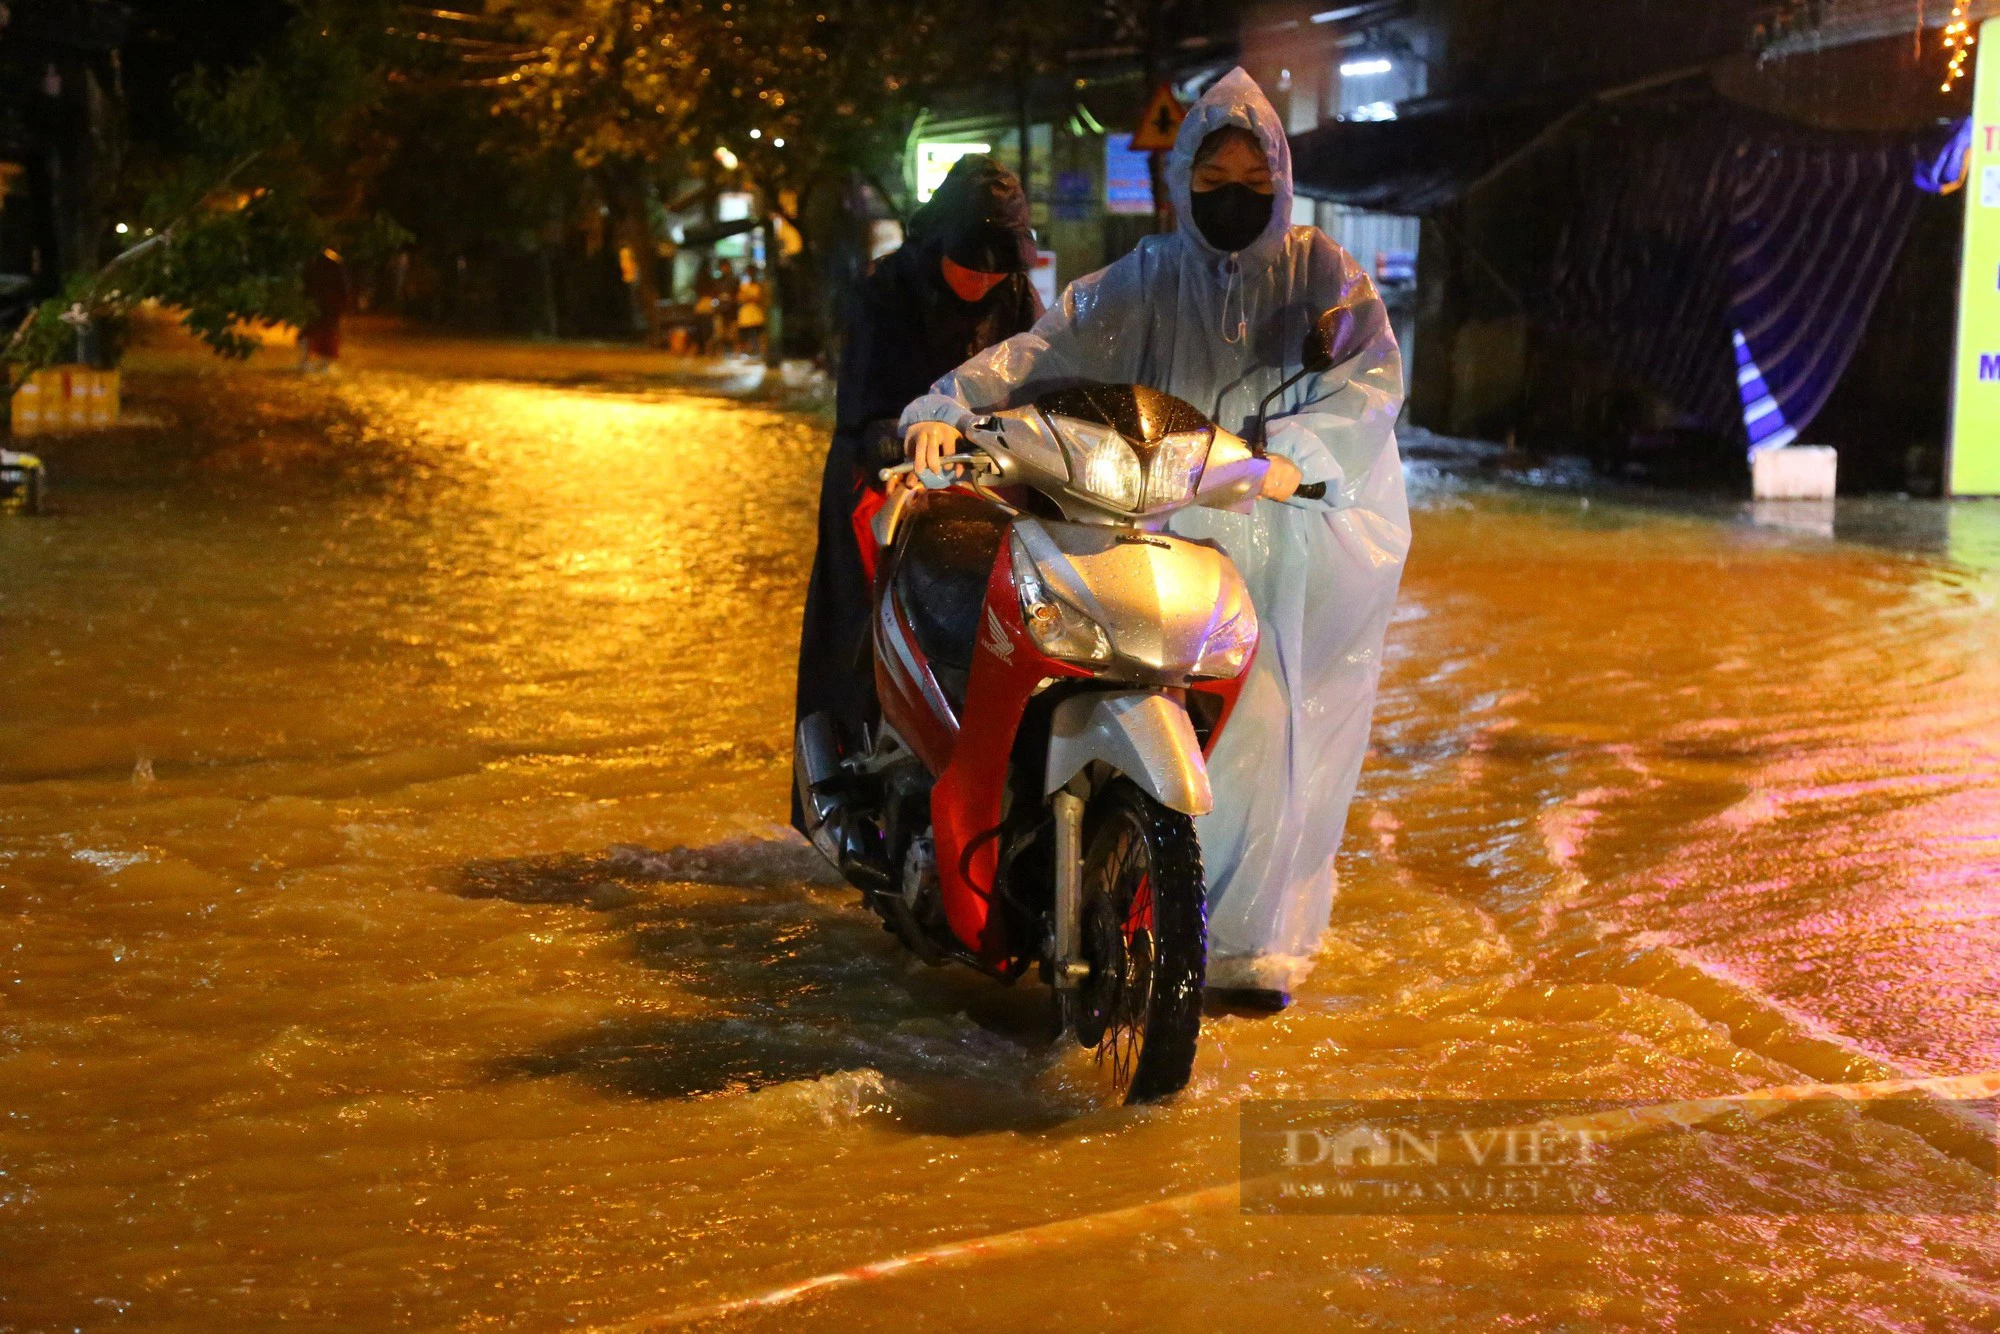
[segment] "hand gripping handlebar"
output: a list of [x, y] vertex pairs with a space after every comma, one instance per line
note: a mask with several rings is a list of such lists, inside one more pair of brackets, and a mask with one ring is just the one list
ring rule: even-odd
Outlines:
[[[971, 452], [943, 456], [939, 463], [947, 465], [963, 465], [975, 471], [1001, 471], [998, 462], [982, 451], [975, 450]], [[1323, 500], [1327, 492], [1327, 483], [1302, 484], [1294, 493], [1295, 498], [1310, 500]], [[878, 478], [885, 483], [898, 476], [916, 473], [914, 462], [880, 470]], [[957, 481], [954, 474], [939, 472], [930, 475], [939, 479], [935, 484], [927, 478], [919, 477], [925, 487], [932, 490], [946, 489]]]
[[[942, 471], [926, 475], [918, 474], [914, 463], [907, 463], [880, 470], [879, 479], [886, 483], [898, 476], [916, 474], [925, 487], [932, 490], [946, 489], [957, 481], [954, 474]], [[1001, 466], [987, 453], [976, 451], [942, 456], [940, 465], [962, 465], [976, 472], [984, 471], [999, 472]], [[933, 485], [932, 477], [941, 479]]]

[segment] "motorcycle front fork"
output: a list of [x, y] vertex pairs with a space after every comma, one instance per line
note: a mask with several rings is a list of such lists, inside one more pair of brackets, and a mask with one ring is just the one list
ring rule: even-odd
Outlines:
[[1087, 979], [1091, 970], [1087, 962], [1080, 958], [1083, 880], [1083, 830], [1086, 786], [1081, 775], [1053, 797], [1055, 846], [1054, 945], [1051, 980], [1058, 995], [1066, 1027], [1071, 1027], [1076, 989]]

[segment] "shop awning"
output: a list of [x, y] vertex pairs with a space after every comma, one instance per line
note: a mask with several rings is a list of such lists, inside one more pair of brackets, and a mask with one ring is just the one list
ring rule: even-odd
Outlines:
[[1773, 60], [1891, 37], [1907, 37], [1920, 27], [1936, 30], [1958, 19], [1975, 25], [2000, 15], [2000, 0], [1967, 0], [1960, 10], [1947, 0], [1927, 5], [1912, 5], [1909, 0], [1822, 0], [1818, 5], [1806, 7], [1788, 22], [1766, 19], [1752, 39], [1762, 59]]
[[1295, 188], [1301, 196], [1372, 211], [1408, 215], [1427, 215], [1453, 203], [1472, 185], [1506, 162], [1582, 102], [1579, 97], [1498, 104], [1451, 100], [1432, 105], [1406, 104], [1399, 119], [1382, 121], [1335, 121], [1292, 137]]
[[742, 219], [708, 223], [686, 228], [680, 235], [676, 244], [683, 249], [703, 249], [711, 247], [724, 240], [755, 231], [764, 225], [764, 219], [754, 217]]

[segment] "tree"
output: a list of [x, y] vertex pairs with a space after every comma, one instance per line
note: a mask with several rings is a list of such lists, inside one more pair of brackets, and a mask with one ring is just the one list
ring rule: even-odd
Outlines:
[[466, 56], [496, 55], [508, 39], [532, 48], [508, 68], [485, 74], [497, 114], [520, 119], [545, 147], [565, 152], [600, 183], [627, 246], [643, 243], [641, 199], [658, 202], [690, 183], [712, 190], [749, 187], [796, 232], [805, 247], [777, 283], [794, 315], [818, 307], [819, 204], [858, 177], [880, 183], [891, 178], [927, 94], [966, 74], [966, 62], [952, 56], [967, 39], [962, 6], [929, 0], [489, 0], [485, 16], [507, 23]]
[[321, 248], [338, 242], [364, 249], [397, 243], [401, 234], [392, 221], [360, 211], [366, 168], [362, 124], [379, 99], [391, 63], [386, 8], [369, 0], [301, 0], [278, 50], [225, 76], [199, 70], [183, 81], [174, 97], [183, 133], [178, 152], [135, 174], [126, 189], [137, 198], [141, 239], [97, 272], [73, 276], [61, 294], [38, 307], [12, 336], [4, 355], [14, 365], [30, 368], [69, 356], [79, 327], [91, 324], [114, 334], [136, 302], [154, 298], [179, 311], [185, 325], [222, 354], [245, 356], [254, 344], [239, 331], [245, 321], [303, 322], [311, 315], [303, 290], [304, 262]]
[[[692, 111], [699, 142], [725, 147], [738, 159], [737, 173], [762, 194], [769, 211], [781, 215], [803, 246], [793, 262], [774, 269], [778, 289], [787, 296], [781, 316], [799, 327], [789, 340], [796, 346], [818, 346], [824, 316], [825, 241], [819, 220], [838, 211], [824, 207], [858, 178], [878, 186], [893, 176], [928, 91], [961, 70], [943, 55], [952, 7], [932, 0], [827, 0], [760, 0], [756, 3], [700, 6], [705, 77]], [[772, 361], [782, 353], [779, 336], [766, 343]], [[708, 169], [713, 180], [718, 166], [711, 157]]]
[[684, 170], [694, 91], [700, 81], [699, 58], [680, 5], [639, 0], [491, 0], [485, 16], [499, 25], [492, 35], [457, 35], [460, 60], [492, 71], [479, 81], [494, 91], [494, 113], [514, 120], [543, 151], [565, 154], [582, 171], [609, 208], [611, 242], [636, 260], [637, 294], [644, 327], [658, 327], [658, 298], [651, 219], [661, 180]]

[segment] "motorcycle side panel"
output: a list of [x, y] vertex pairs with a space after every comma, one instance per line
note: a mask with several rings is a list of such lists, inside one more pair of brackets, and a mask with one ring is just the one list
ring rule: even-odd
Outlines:
[[959, 942], [990, 966], [1002, 967], [1015, 951], [1002, 916], [991, 911], [1000, 853], [1003, 803], [1015, 739], [1028, 704], [1044, 680], [1089, 677], [1090, 671], [1041, 655], [1024, 629], [1018, 594], [1013, 584], [1009, 545], [1018, 538], [1019, 527], [1003, 545], [989, 579], [980, 632], [969, 677], [962, 726], [950, 758], [933, 789], [931, 799], [938, 878], [947, 922]]
[[1215, 806], [1200, 744], [1184, 705], [1162, 690], [1086, 693], [1064, 701], [1054, 711], [1046, 777], [1046, 793], [1054, 793], [1092, 761], [1102, 761], [1131, 780], [1166, 807], [1193, 816], [1207, 815]]
[[1196, 681], [1188, 687], [1190, 692], [1212, 697], [1219, 703], [1219, 712], [1203, 747], [1203, 757], [1205, 762], [1212, 757], [1216, 746], [1228, 724], [1255, 663], [1255, 654], [1262, 651], [1261, 641], [1243, 672], [1233, 679]]
[[893, 561], [879, 575], [874, 633], [874, 666], [878, 696], [883, 715], [933, 775], [942, 772], [952, 757], [959, 735], [959, 724], [892, 589]]

